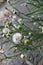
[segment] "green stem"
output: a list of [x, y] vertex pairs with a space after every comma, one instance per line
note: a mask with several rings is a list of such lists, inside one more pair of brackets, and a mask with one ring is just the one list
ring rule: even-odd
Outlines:
[[35, 3], [27, 2], [27, 4], [29, 4], [35, 7], [40, 8], [40, 6], [33, 4]]
[[38, 9], [26, 14], [28, 16], [40, 13], [42, 10], [43, 12], [43, 7], [42, 7], [38, 8]]
[[38, 2], [38, 4], [40, 4], [40, 0], [32, 0]]

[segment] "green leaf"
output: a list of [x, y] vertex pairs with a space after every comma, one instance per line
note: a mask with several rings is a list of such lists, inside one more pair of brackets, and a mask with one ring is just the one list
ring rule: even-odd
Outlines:
[[32, 15], [37, 14], [43, 11], [43, 7], [41, 7], [31, 12], [26, 14], [28, 16]]
[[10, 50], [16, 46], [14, 45], [10, 47], [9, 50]]
[[40, 0], [32, 0], [38, 2], [40, 6]]
[[10, 4], [15, 5], [23, 3], [23, 2], [19, 0], [20, 1], [17, 1]]
[[0, 26], [0, 30], [2, 30], [4, 27], [5, 26]]
[[40, 8], [40, 6], [35, 4], [31, 2], [26, 2], [26, 3], [31, 5], [37, 8]]

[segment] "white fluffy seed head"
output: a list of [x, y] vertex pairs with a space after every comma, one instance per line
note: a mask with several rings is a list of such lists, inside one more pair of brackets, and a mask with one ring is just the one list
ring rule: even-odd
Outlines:
[[15, 33], [12, 38], [12, 39], [15, 44], [19, 44], [22, 37], [23, 36], [19, 33]]
[[4, 34], [6, 34], [10, 32], [11, 31], [7, 28], [5, 28], [2, 30]]
[[15, 15], [14, 14], [12, 18], [15, 19], [18, 17]]
[[4, 50], [2, 49], [0, 49], [0, 53], [4, 53]]
[[36, 22], [34, 22], [33, 25], [36, 25]]
[[23, 20], [20, 18], [19, 17], [18, 22], [21, 22]]
[[34, 16], [30, 16], [33, 18], [34, 18]]
[[20, 57], [21, 58], [23, 59], [25, 57], [24, 54], [21, 54]]
[[31, 32], [29, 32], [29, 35], [31, 35]]

